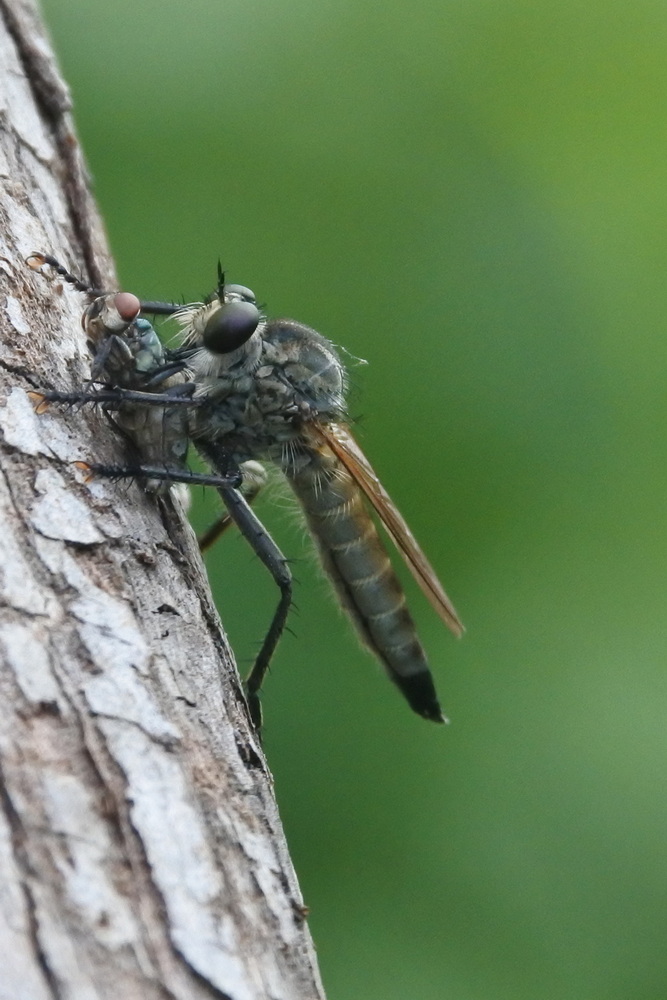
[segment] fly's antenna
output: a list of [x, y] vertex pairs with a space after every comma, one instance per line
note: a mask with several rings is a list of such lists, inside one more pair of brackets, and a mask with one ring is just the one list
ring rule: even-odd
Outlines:
[[40, 271], [44, 266], [48, 266], [54, 270], [63, 280], [70, 284], [77, 290], [93, 297], [99, 297], [106, 293], [102, 290], [96, 289], [89, 284], [80, 280], [65, 268], [57, 259], [50, 255], [39, 252], [33, 252], [26, 258], [25, 262], [33, 271]]
[[224, 294], [225, 278], [225, 273], [222, 267], [221, 259], [218, 259], [217, 269], [218, 277], [217, 294], [221, 302], [223, 299]]

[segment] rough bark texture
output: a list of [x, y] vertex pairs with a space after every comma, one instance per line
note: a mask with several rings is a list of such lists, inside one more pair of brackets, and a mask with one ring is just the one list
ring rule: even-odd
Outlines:
[[323, 997], [302, 901], [283, 836], [263, 754], [248, 721], [238, 677], [215, 611], [190, 529], [175, 501], [156, 501], [134, 485], [81, 481], [71, 463], [86, 456], [112, 462], [121, 459], [123, 444], [99, 413], [51, 411], [36, 417], [25, 390], [82, 385], [90, 366], [80, 326], [82, 296], [27, 270], [22, 260], [35, 249], [51, 252], [98, 284], [113, 287], [113, 274], [98, 217], [87, 190], [84, 168], [69, 114], [69, 99], [31, 0], [0, 0], [0, 432], [0, 656], [0, 1000], [227, 997], [236, 1000]]

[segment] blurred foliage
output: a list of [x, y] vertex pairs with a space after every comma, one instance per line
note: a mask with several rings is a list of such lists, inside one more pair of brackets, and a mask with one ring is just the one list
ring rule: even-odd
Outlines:
[[[212, 289], [219, 255], [231, 279], [253, 286], [272, 315], [296, 315], [371, 364], [353, 368], [352, 409], [364, 447], [440, 572], [470, 631], [460, 644], [451, 639], [411, 586], [410, 593], [452, 726], [433, 727], [411, 714], [338, 618], [283, 496], [264, 499], [259, 511], [295, 563], [298, 608], [264, 692], [267, 750], [331, 1000], [444, 1000], [662, 1000], [667, 994], [665, 708], [667, 437], [665, 431], [667, 188], [667, 6], [657, 3], [446, 2], [214, 0], [47, 1], [44, 6], [76, 104], [77, 119], [125, 287], [147, 297], [195, 299]], [[208, 560], [219, 606], [244, 668], [250, 661], [276, 601], [273, 588], [240, 539], [229, 536]], [[199, 525], [215, 513], [210, 497], [195, 512]]]

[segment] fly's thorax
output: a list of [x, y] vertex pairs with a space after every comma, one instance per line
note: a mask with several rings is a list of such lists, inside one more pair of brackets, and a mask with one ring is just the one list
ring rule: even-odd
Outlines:
[[299, 439], [304, 425], [313, 420], [326, 421], [341, 419], [344, 412], [345, 371], [331, 344], [317, 332], [293, 320], [273, 320], [261, 324], [257, 331], [236, 354], [211, 359], [209, 350], [201, 349], [189, 360], [189, 373], [198, 386], [196, 396], [206, 396], [209, 405], [197, 408], [192, 417], [192, 436], [196, 439], [212, 438], [223, 443], [225, 448], [240, 462], [251, 458], [268, 459], [282, 466], [284, 455], [299, 454]]
[[260, 323], [256, 331], [242, 347], [227, 355], [216, 355], [203, 347], [188, 360], [189, 371], [199, 387], [198, 394], [204, 394], [214, 402], [223, 402], [233, 396], [257, 396], [256, 407], [265, 414], [284, 412], [286, 416], [319, 417], [339, 420], [345, 409], [344, 397], [346, 382], [345, 371], [332, 345], [316, 331], [294, 320], [273, 320]]
[[232, 392], [225, 397], [206, 407], [199, 407], [191, 412], [190, 433], [194, 441], [217, 441], [239, 463], [252, 459], [272, 461], [280, 465], [284, 449], [291, 447], [293, 442], [298, 442], [301, 432], [299, 422], [285, 405], [282, 396], [283, 386], [274, 395], [266, 385], [259, 389], [254, 382], [251, 393]]
[[281, 379], [293, 389], [296, 403], [308, 406], [312, 415], [323, 419], [342, 419], [345, 409], [346, 372], [331, 342], [314, 329], [291, 319], [270, 320], [263, 335], [265, 346], [263, 362], [277, 369]]

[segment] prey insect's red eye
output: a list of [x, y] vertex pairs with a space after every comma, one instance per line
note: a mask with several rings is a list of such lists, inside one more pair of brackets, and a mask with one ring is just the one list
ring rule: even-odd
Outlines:
[[141, 310], [141, 303], [137, 296], [131, 293], [123, 292], [115, 294], [114, 303], [116, 308], [122, 320], [129, 322], [136, 318]]

